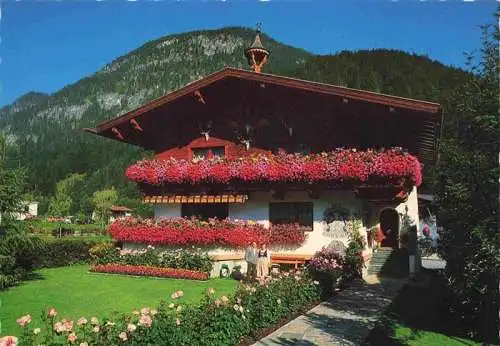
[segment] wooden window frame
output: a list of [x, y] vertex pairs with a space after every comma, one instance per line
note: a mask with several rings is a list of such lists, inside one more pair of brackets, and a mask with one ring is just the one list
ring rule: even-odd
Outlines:
[[[294, 205], [302, 205], [305, 207], [310, 208], [310, 213], [311, 215], [310, 220], [310, 224], [306, 225], [300, 222], [300, 217], [298, 213], [294, 216], [295, 220], [289, 222], [292, 223], [296, 222], [300, 224], [304, 231], [309, 231], [309, 232], [313, 231], [314, 225], [314, 202], [310, 201], [292, 202], [287, 201], [285, 202], [269, 202], [269, 221], [271, 224], [275, 224], [273, 219], [274, 217], [273, 213], [272, 208], [277, 205], [282, 205], [280, 206], [287, 205], [291, 206]], [[279, 222], [278, 224], [283, 224], [288, 222]], [[297, 212], [297, 210], [294, 211]]]

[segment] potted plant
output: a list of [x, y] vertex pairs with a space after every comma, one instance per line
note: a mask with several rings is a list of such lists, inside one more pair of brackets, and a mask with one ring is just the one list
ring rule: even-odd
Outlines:
[[241, 281], [243, 278], [244, 277], [242, 273], [241, 272], [241, 267], [242, 266], [238, 265], [234, 267], [233, 268], [231, 273], [231, 277], [236, 280], [239, 281]]

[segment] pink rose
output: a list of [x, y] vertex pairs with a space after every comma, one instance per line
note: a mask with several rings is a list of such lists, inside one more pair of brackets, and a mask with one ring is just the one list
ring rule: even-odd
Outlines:
[[73, 328], [73, 321], [71, 320], [62, 320], [63, 325], [65, 329], [65, 331], [71, 331]]
[[127, 334], [126, 332], [122, 332], [119, 334], [119, 338], [123, 341], [127, 341], [128, 339]]
[[221, 303], [222, 302], [218, 299], [216, 299], [215, 302], [214, 302], [217, 307], [219, 307]]
[[65, 329], [62, 323], [60, 322], [56, 322], [58, 323], [55, 323], [53, 327], [54, 331], [58, 332], [56, 333], [61, 333], [65, 331]]
[[77, 337], [78, 336], [74, 333], [72, 333], [68, 335], [68, 341], [72, 343], [76, 341]]
[[30, 315], [28, 314], [29, 315], [25, 315], [16, 320], [17, 323], [22, 327], [24, 327], [31, 322], [32, 319]]
[[142, 315], [138, 323], [138, 324], [146, 327], [150, 327], [152, 323], [152, 320], [150, 316], [148, 315]]
[[5, 336], [0, 339], [0, 346], [16, 346], [18, 341], [18, 338], [14, 336]]
[[86, 318], [82, 317], [78, 319], [77, 324], [80, 326], [87, 324], [87, 322], [88, 322]]
[[48, 311], [48, 316], [51, 317], [55, 317], [57, 314], [57, 312], [55, 308], [49, 308]]
[[142, 308], [144, 309], [140, 309], [142, 310], [140, 311], [142, 315], [148, 315], [150, 313], [150, 309], [146, 307]]
[[178, 327], [181, 323], [180, 319], [177, 318], [176, 320], [176, 324]]
[[136, 325], [132, 324], [128, 324], [127, 326], [127, 330], [130, 332], [134, 332], [136, 329], [137, 328]]

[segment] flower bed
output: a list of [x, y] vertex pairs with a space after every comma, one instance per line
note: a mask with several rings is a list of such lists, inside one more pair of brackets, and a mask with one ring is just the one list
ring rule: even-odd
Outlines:
[[23, 345], [36, 345], [43, 344], [47, 346], [60, 345], [141, 345], [208, 345], [236, 345], [243, 341], [246, 336], [255, 337], [257, 332], [274, 326], [285, 318], [292, 316], [319, 301], [321, 287], [301, 272], [285, 273], [279, 278], [264, 281], [259, 284], [241, 285], [234, 296], [218, 296], [214, 290], [209, 288], [205, 297], [199, 305], [182, 305], [183, 291], [176, 291], [170, 297], [172, 301], [161, 303], [158, 309], [146, 308], [117, 316], [114, 320], [82, 317], [74, 321], [58, 318], [58, 312], [52, 308], [45, 313], [43, 325], [33, 325], [30, 314], [23, 316], [16, 321], [22, 327], [18, 342]]
[[421, 167], [417, 158], [398, 149], [392, 149], [381, 152], [371, 151], [360, 151], [353, 149], [341, 149], [325, 153], [305, 155], [295, 154], [260, 154], [243, 158], [233, 159], [222, 159], [218, 158], [196, 161], [178, 160], [174, 159], [158, 160], [142, 160], [131, 166], [126, 170], [126, 175], [131, 181], [155, 185], [168, 184], [196, 184], [211, 183], [226, 184], [232, 181], [251, 182], [283, 182], [312, 183], [316, 182], [359, 183], [382, 180], [388, 184], [402, 184], [419, 186], [422, 181]]
[[208, 254], [200, 249], [179, 249], [171, 251], [162, 251], [149, 244], [147, 248], [138, 250], [128, 249], [124, 250], [115, 247], [113, 243], [104, 243], [96, 246], [89, 250], [93, 264], [114, 264], [157, 267], [175, 269], [185, 269], [199, 272], [210, 273], [213, 267], [212, 261]]
[[95, 272], [115, 274], [119, 274], [143, 276], [147, 276], [182, 279], [201, 280], [208, 280], [208, 273], [183, 269], [167, 268], [147, 266], [137, 265], [109, 264], [102, 265], [98, 264], [91, 267], [90, 271]]
[[131, 218], [122, 218], [114, 222], [109, 229], [111, 236], [118, 241], [162, 245], [213, 245], [237, 247], [243, 247], [254, 241], [258, 243], [264, 243], [272, 245], [301, 245], [305, 239], [305, 233], [298, 224], [274, 225], [267, 229], [259, 224], [227, 220], [212, 220], [205, 222], [193, 219], [179, 218], [168, 218], [159, 220]]

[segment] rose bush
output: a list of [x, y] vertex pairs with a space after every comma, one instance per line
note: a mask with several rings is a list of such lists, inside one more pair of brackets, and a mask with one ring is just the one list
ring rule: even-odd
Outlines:
[[134, 218], [130, 217], [116, 220], [109, 228], [109, 232], [114, 239], [119, 241], [160, 245], [214, 245], [236, 247], [243, 247], [252, 242], [263, 243], [274, 245], [298, 245], [303, 243], [305, 239], [305, 232], [297, 225], [274, 225], [267, 229], [260, 224], [238, 221], [213, 219], [206, 222], [194, 219], [180, 218], [167, 218], [158, 220]]
[[155, 185], [168, 184], [196, 184], [211, 183], [226, 184], [232, 181], [251, 182], [294, 182], [298, 183], [331, 182], [346, 182], [363, 183], [371, 181], [382, 182], [389, 184], [421, 185], [422, 179], [421, 166], [417, 158], [404, 152], [398, 148], [378, 152], [373, 150], [361, 151], [354, 149], [339, 149], [334, 151], [308, 155], [296, 154], [261, 154], [235, 159], [226, 159], [216, 158], [197, 161], [166, 159], [142, 160], [127, 168], [126, 175], [131, 181]]
[[103, 265], [99, 264], [91, 267], [89, 271], [95, 272], [117, 274], [160, 277], [169, 278], [199, 280], [208, 280], [208, 274], [203, 272], [181, 269], [157, 267], [137, 265], [109, 264], [105, 264]]
[[114, 319], [80, 318], [76, 321], [58, 318], [58, 312], [51, 307], [44, 316], [44, 326], [33, 326], [29, 314], [17, 320], [21, 328], [21, 334], [18, 339], [14, 337], [5, 337], [27, 346], [43, 344], [47, 346], [64, 345], [78, 345], [82, 346], [95, 345], [196, 345], [204, 346], [223, 345], [236, 345], [243, 337], [256, 335], [261, 328], [269, 328], [281, 319], [292, 316], [308, 308], [320, 298], [321, 288], [301, 272], [283, 273], [280, 277], [263, 281], [259, 284], [245, 285], [241, 284], [233, 296], [220, 296], [212, 289], [207, 289], [207, 294], [199, 305], [184, 305], [182, 299], [185, 294], [181, 291], [172, 293], [170, 302], [161, 302], [158, 309], [144, 308], [139, 311], [118, 315]]

